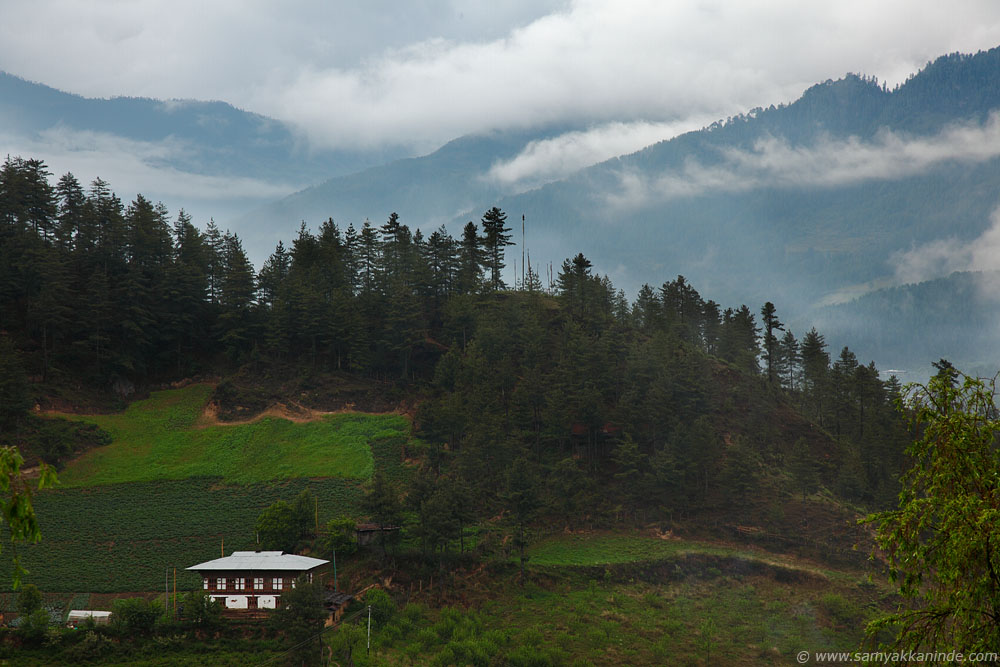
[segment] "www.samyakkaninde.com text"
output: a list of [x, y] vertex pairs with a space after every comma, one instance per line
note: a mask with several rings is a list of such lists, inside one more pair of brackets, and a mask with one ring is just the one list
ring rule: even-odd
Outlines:
[[977, 663], [996, 662], [1000, 661], [1000, 654], [994, 652], [980, 653], [965, 653], [958, 651], [943, 652], [900, 651], [892, 652], [885, 651], [875, 652], [820, 652], [800, 651], [797, 655], [797, 661], [801, 664], [805, 664], [811, 661], [818, 664], [827, 663], [895, 664], [916, 663]]

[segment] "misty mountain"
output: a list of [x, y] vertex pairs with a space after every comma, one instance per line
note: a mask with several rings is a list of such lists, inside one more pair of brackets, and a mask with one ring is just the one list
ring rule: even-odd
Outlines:
[[[755, 110], [581, 170], [564, 179], [526, 192], [504, 192], [505, 185], [489, 178], [492, 168], [516, 157], [532, 136], [498, 135], [457, 139], [434, 153], [330, 180], [255, 212], [236, 226], [244, 230], [277, 220], [314, 223], [332, 216], [339, 223], [381, 222], [394, 209], [413, 227], [430, 228], [449, 220], [452, 231], [496, 203], [514, 219], [527, 216], [527, 248], [535, 265], [555, 264], [580, 250], [631, 295], [643, 282], [658, 282], [666, 275], [684, 274], [707, 296], [723, 303], [777, 303], [781, 317], [801, 328], [820, 320], [824, 308], [880, 288], [935, 279], [955, 272], [989, 269], [990, 257], [972, 253], [992, 228], [1000, 163], [1000, 48], [972, 55], [954, 54], [937, 59], [894, 90], [858, 74], [816, 84], [791, 104]], [[908, 346], [915, 356], [892, 364], [925, 364], [942, 356], [992, 362], [977, 356], [973, 340], [944, 336], [939, 352]], [[886, 350], [874, 343], [857, 351], [865, 360]]]
[[501, 200], [502, 209], [523, 212], [555, 240], [576, 239], [578, 248], [603, 267], [623, 267], [611, 276], [630, 288], [667, 271], [684, 274], [719, 301], [759, 303], [769, 299], [800, 312], [816, 303], [842, 299], [859, 285], [893, 278], [899, 253], [945, 238], [970, 243], [990, 227], [1000, 167], [1000, 133], [991, 115], [1000, 105], [1000, 50], [969, 56], [953, 55], [938, 60], [895, 90], [888, 90], [869, 79], [854, 75], [813, 86], [791, 105], [759, 110], [588, 168], [563, 181]]
[[[172, 100], [166, 101], [144, 98], [117, 97], [109, 99], [80, 97], [0, 71], [0, 144], [8, 153], [12, 146], [26, 146], [32, 155], [59, 164], [58, 156], [88, 151], [103, 156], [95, 159], [113, 160], [116, 154], [130, 153], [153, 174], [207, 176], [222, 191], [228, 179], [240, 178], [248, 181], [290, 186], [288, 192], [335, 175], [354, 172], [406, 155], [402, 149], [352, 150], [330, 150], [311, 148], [288, 124], [217, 101]], [[79, 174], [85, 179], [100, 176], [115, 183], [114, 174]], [[151, 182], [141, 189], [147, 195], [158, 186]]]
[[943, 278], [877, 290], [850, 302], [817, 309], [812, 315], [812, 324], [824, 333], [835, 355], [842, 345], [849, 344], [854, 349], [864, 349], [871, 358], [880, 359], [886, 369], [905, 369], [900, 378], [904, 381], [922, 381], [935, 372], [931, 363], [945, 357], [964, 372], [992, 376], [998, 372], [996, 360], [1000, 359], [1000, 291], [1000, 271], [957, 272]]
[[1000, 178], [1000, 49], [974, 55], [953, 55], [940, 58], [893, 91], [859, 75], [817, 84], [791, 105], [758, 110], [588, 168], [560, 182], [501, 200], [498, 205], [513, 213], [525, 212], [545, 250], [581, 251], [627, 290], [665, 274], [684, 274], [708, 296], [724, 303], [760, 304], [771, 299], [800, 335], [812, 324], [831, 329], [831, 340], [851, 341], [860, 357], [898, 368], [924, 368], [941, 357], [994, 368], [1000, 360], [1000, 346], [982, 344], [995, 331], [997, 303], [986, 298], [966, 299], [963, 315], [944, 328], [935, 323], [942, 311], [930, 297], [914, 301], [904, 326], [898, 314], [915, 292], [933, 294], [937, 283], [885, 292], [839, 310], [826, 308], [880, 288], [941, 278], [952, 273], [1000, 268], [1000, 242], [994, 242]]

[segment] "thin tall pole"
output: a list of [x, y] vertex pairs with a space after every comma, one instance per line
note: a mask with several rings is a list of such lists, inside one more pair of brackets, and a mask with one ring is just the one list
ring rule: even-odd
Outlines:
[[371, 604], [368, 607], [368, 628], [367, 645], [366, 652], [370, 654], [370, 646], [371, 624]]
[[338, 590], [337, 572], [336, 557], [336, 551], [337, 550], [333, 549], [333, 558], [334, 576], [335, 592], [339, 591]]
[[521, 282], [523, 290], [525, 275], [524, 277], [525, 265], [525, 216], [526, 215], [522, 214], [522, 278]]

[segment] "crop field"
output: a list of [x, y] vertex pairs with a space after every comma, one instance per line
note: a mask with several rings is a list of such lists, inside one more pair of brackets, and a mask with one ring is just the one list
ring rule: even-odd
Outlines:
[[[254, 523], [261, 510], [280, 498], [289, 502], [305, 487], [317, 498], [320, 524], [338, 515], [355, 513], [362, 491], [363, 477], [327, 476], [312, 470], [297, 458], [302, 449], [295, 448], [288, 465], [299, 472], [297, 478], [241, 483], [215, 476], [84, 484], [79, 477], [72, 477], [73, 466], [59, 474], [63, 487], [37, 493], [34, 499], [44, 539], [39, 544], [19, 546], [18, 553], [29, 573], [24, 579], [47, 592], [116, 593], [163, 590], [166, 574], [173, 586], [173, 568], [177, 568], [177, 590], [193, 589], [199, 582], [197, 576], [183, 568], [219, 556], [224, 543], [225, 553], [255, 547]], [[406, 419], [394, 416], [380, 423], [381, 427], [348, 429], [350, 438], [362, 444], [370, 462], [390, 479], [401, 485], [409, 470], [402, 460]], [[106, 465], [117, 465], [117, 478], [142, 472], [127, 459], [127, 451], [119, 451]], [[187, 409], [179, 409], [159, 419], [180, 430], [191, 426], [190, 403]], [[364, 415], [341, 415], [326, 424], [329, 437], [336, 438], [335, 426], [362, 423], [339, 417], [369, 417]], [[0, 590], [10, 590], [9, 561], [0, 558]], [[176, 398], [166, 391], [167, 396], [154, 395], [152, 402]]]
[[63, 488], [213, 476], [228, 484], [249, 484], [301, 477], [368, 479], [373, 471], [373, 459], [368, 443], [375, 439], [407, 435], [409, 422], [399, 415], [340, 414], [305, 423], [269, 417], [253, 423], [226, 425], [201, 425], [199, 420], [213, 388], [203, 384], [155, 393], [148, 399], [134, 403], [122, 414], [69, 417], [98, 425], [112, 435], [112, 444], [92, 450], [67, 465], [59, 475]]

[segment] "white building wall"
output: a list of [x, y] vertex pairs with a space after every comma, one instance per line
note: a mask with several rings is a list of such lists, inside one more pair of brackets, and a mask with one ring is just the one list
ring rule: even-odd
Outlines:
[[230, 609], [247, 609], [248, 605], [247, 596], [243, 595], [231, 595], [226, 597], [226, 607]]
[[277, 596], [269, 595], [263, 595], [258, 597], [258, 608], [267, 609], [275, 609]]

